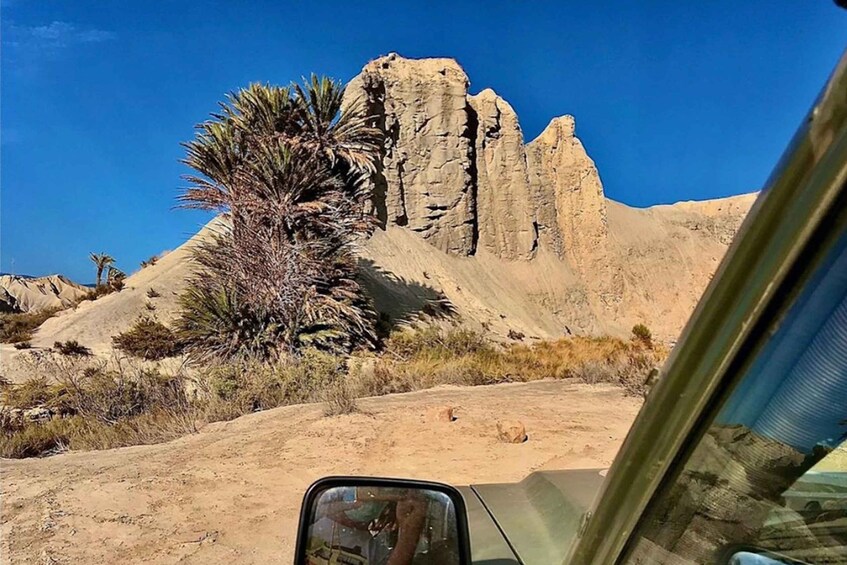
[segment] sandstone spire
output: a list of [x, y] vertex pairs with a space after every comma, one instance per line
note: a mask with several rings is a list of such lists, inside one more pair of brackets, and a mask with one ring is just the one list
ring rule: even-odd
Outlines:
[[474, 207], [475, 174], [474, 147], [475, 124], [471, 124], [467, 97], [468, 77], [453, 59], [431, 59], [411, 60], [392, 54], [372, 61], [348, 85], [345, 96], [348, 100], [361, 98], [385, 135], [383, 154], [375, 180], [376, 211], [382, 222], [406, 226], [440, 249], [452, 253], [465, 255], [474, 253], [476, 242], [476, 215]]
[[579, 139], [575, 135], [575, 122], [572, 116], [566, 115], [553, 119], [540, 135], [526, 146], [530, 177], [538, 222], [548, 230], [550, 243], [574, 263], [578, 270], [587, 270], [595, 259], [604, 252], [608, 236], [606, 202], [598, 171]]
[[511, 106], [491, 89], [486, 89], [476, 95], [469, 97], [470, 107], [474, 110], [477, 124], [475, 143], [477, 178], [477, 201], [476, 205], [480, 244], [497, 256], [509, 259], [530, 259], [537, 245], [526, 159], [522, 135], [517, 116]]

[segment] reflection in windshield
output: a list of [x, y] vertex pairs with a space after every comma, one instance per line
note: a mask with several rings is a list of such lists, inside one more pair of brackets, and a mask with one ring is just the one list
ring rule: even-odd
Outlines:
[[842, 241], [826, 264], [812, 280], [692, 454], [680, 476], [649, 511], [640, 528], [640, 536], [630, 557], [631, 563], [688, 563], [725, 562], [744, 545], [811, 563], [847, 562], [847, 341], [847, 241]]

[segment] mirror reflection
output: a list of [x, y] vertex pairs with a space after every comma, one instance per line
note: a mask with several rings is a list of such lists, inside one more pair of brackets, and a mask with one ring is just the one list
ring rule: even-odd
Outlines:
[[310, 565], [428, 565], [433, 564], [460, 565], [455, 505], [445, 493], [424, 489], [351, 486], [329, 488], [317, 495], [311, 509], [305, 562]]

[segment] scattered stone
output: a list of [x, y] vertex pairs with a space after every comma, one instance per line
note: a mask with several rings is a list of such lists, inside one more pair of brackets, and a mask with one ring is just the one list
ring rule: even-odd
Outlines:
[[501, 442], [516, 444], [526, 442], [528, 439], [524, 424], [516, 420], [511, 421], [502, 421], [497, 423], [498, 437]]
[[29, 422], [42, 423], [50, 421], [53, 415], [50, 409], [43, 407], [37, 407], [28, 409], [23, 412], [23, 418]]
[[455, 413], [455, 408], [451, 406], [443, 406], [432, 409], [432, 418], [437, 421], [447, 422], [451, 422], [456, 421], [457, 417]]
[[521, 332], [510, 329], [508, 332], [508, 338], [514, 340], [519, 341], [523, 341], [524, 337], [525, 339], [525, 334]]

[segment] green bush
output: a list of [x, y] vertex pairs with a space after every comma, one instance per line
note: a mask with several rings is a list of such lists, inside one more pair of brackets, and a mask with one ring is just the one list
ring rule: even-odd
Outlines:
[[112, 340], [115, 348], [132, 356], [148, 360], [158, 360], [179, 355], [182, 351], [182, 345], [174, 332], [164, 324], [147, 317], [140, 317], [130, 329], [113, 337]]
[[18, 313], [4, 313], [0, 314], [0, 342], [5, 343], [21, 343], [30, 341], [35, 330], [48, 319], [57, 313], [59, 308], [48, 308], [36, 312]]
[[652, 347], [652, 333], [646, 325], [640, 323], [633, 326], [632, 331], [633, 338], [648, 347]]
[[53, 349], [62, 355], [82, 357], [91, 355], [90, 349], [82, 345], [75, 340], [68, 340], [64, 342], [58, 341], [54, 342]]

